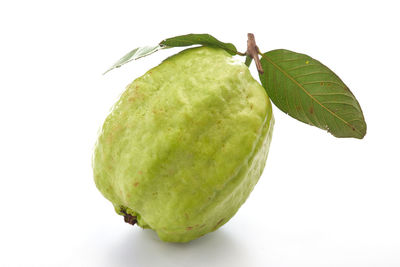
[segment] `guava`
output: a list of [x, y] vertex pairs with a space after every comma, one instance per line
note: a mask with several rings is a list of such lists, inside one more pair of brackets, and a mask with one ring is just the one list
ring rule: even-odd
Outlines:
[[248, 67], [222, 49], [207, 47], [198, 47], [185, 50], [167, 59], [128, 85], [106, 119], [99, 135], [93, 158], [93, 169], [96, 186], [107, 199], [112, 202], [117, 213], [125, 217], [125, 221], [155, 230], [161, 240], [171, 242], [187, 242], [214, 231], [231, 219], [248, 197], [262, 174], [266, 162], [273, 129], [274, 120], [270, 101], [264, 89], [251, 75]]

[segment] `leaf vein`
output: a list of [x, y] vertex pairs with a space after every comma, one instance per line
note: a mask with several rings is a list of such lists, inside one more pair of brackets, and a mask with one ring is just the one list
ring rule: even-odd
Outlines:
[[276, 60], [276, 64], [284, 62], [288, 62], [295, 61], [306, 58], [304, 57], [298, 57], [296, 58], [285, 59], [277, 61]]
[[288, 72], [291, 71], [299, 69], [304, 67], [315, 66], [321, 66], [317, 64], [306, 64], [304, 65], [296, 66], [296, 67], [289, 69], [287, 69]]
[[315, 72], [307, 73], [295, 76], [292, 77], [296, 79], [298, 78], [303, 77], [305, 77], [310, 75], [319, 74], [331, 74], [328, 72], [322, 72], [319, 71]]
[[348, 90], [348, 88], [344, 86], [345, 85], [339, 83], [335, 81], [327, 81], [319, 80], [321, 81], [306, 82], [302, 84], [303, 86], [306, 85], [314, 84], [323, 83], [329, 83], [334, 84], [345, 90]]

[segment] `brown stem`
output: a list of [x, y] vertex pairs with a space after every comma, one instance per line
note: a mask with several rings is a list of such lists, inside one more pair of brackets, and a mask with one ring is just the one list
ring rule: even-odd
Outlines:
[[260, 52], [255, 40], [254, 34], [250, 33], [248, 33], [247, 50], [245, 54], [248, 56], [252, 57], [254, 59], [257, 69], [260, 74], [263, 74], [264, 72], [261, 65], [258, 55], [259, 51]]

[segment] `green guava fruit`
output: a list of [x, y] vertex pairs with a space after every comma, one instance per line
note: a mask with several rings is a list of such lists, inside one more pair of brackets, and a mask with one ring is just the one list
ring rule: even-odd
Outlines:
[[247, 67], [222, 49], [206, 47], [199, 47], [185, 50], [169, 58], [134, 81], [127, 87], [105, 121], [96, 144], [93, 160], [93, 169], [96, 186], [106, 198], [112, 202], [117, 213], [124, 216], [127, 222], [136, 223], [141, 227], [154, 229], [162, 241], [177, 242], [187, 242], [214, 231], [230, 220], [247, 198], [263, 172], [271, 139], [274, 121], [270, 101], [263, 87], [254, 80]]

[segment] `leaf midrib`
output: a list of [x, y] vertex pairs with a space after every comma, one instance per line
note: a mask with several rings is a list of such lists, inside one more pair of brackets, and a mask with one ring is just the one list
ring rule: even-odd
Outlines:
[[282, 69], [264, 54], [261, 53], [261, 56], [265, 58], [268, 62], [274, 66], [282, 73], [287, 77], [293, 82], [301, 88], [310, 98], [324, 109], [330, 113], [341, 121], [346, 125], [352, 129], [353, 129], [362, 137], [363, 135], [356, 127], [346, 121], [328, 108], [321, 103], [310, 94], [303, 86], [290, 75]]

